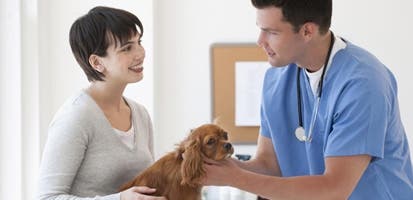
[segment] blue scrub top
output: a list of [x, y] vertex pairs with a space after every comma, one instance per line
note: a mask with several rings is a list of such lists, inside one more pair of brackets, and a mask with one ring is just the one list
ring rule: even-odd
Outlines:
[[[271, 139], [277, 156], [282, 176], [320, 175], [325, 171], [324, 161], [325, 157], [367, 154], [372, 156], [372, 160], [352, 194], [350, 200], [383, 199], [404, 199], [413, 200], [413, 172], [407, 138], [400, 117], [397, 95], [397, 88], [396, 81], [392, 73], [376, 58], [366, 51], [348, 42], [347, 47], [335, 53], [330, 67], [325, 76], [319, 110], [313, 133], [313, 138], [311, 142], [301, 142], [296, 138], [294, 133], [298, 125], [298, 107], [296, 86], [297, 84], [296, 75], [298, 68], [294, 63], [285, 67], [271, 68], [266, 72], [263, 88], [263, 97], [261, 107], [261, 125], [260, 134]], [[304, 128], [308, 131], [315, 98], [305, 72], [302, 70], [301, 76], [302, 108]]]

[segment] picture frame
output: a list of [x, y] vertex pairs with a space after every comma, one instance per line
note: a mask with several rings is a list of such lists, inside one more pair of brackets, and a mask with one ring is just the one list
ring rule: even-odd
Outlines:
[[219, 125], [229, 132], [229, 138], [232, 143], [239, 144], [256, 144], [259, 131], [259, 126], [235, 126], [235, 62], [263, 61], [267, 61], [267, 56], [259, 45], [249, 43], [243, 44], [224, 44], [220, 43], [211, 45], [210, 53], [211, 57], [212, 83], [212, 120], [216, 120]]

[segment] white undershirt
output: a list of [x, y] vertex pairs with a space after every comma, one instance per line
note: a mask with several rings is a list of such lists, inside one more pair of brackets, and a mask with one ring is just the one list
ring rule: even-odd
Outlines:
[[134, 147], [134, 129], [133, 124], [132, 122], [131, 128], [127, 131], [122, 131], [115, 128], [114, 129], [117, 134], [117, 135], [121, 140], [128, 148], [133, 149]]
[[[317, 71], [313, 72], [309, 72], [306, 70], [304, 70], [306, 73], [309, 80], [312, 91], [314, 95], [315, 96], [316, 96], [318, 85], [321, 78], [322, 73], [324, 66]], [[326, 73], [326, 75], [328, 70], [331, 66], [331, 63], [334, 56], [338, 51], [345, 48], [346, 47], [346, 43], [338, 36], [335, 36], [335, 40], [330, 56], [327, 66]]]

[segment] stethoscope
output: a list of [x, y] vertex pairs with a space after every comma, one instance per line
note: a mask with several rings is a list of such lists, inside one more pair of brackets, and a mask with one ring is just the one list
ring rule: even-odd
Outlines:
[[331, 31], [331, 39], [330, 44], [322, 73], [320, 81], [317, 88], [317, 95], [316, 99], [314, 103], [308, 135], [306, 137], [305, 130], [303, 127], [302, 104], [301, 94], [300, 83], [300, 75], [301, 69], [302, 68], [298, 67], [297, 74], [297, 101], [298, 105], [299, 125], [295, 131], [295, 135], [298, 140], [302, 142], [311, 142], [315, 123], [318, 115], [320, 101], [322, 93], [323, 82], [325, 74], [327, 67], [334, 42], [335, 38], [334, 39], [334, 35]]

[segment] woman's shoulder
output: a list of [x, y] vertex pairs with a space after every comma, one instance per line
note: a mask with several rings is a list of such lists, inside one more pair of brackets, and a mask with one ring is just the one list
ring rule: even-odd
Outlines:
[[71, 125], [76, 124], [77, 126], [88, 123], [95, 120], [99, 117], [100, 111], [97, 106], [91, 98], [86, 92], [82, 90], [76, 93], [67, 99], [58, 110], [55, 115], [51, 123], [51, 124], [63, 122]]
[[125, 97], [124, 97], [126, 101], [133, 111], [136, 112], [141, 113], [139, 114], [149, 115], [149, 114], [145, 106], [144, 105], [137, 102], [129, 98]]
[[136, 125], [141, 125], [144, 127], [150, 128], [150, 130], [152, 126], [152, 122], [151, 117], [145, 106], [137, 102], [127, 98], [125, 98], [125, 99], [130, 107], [132, 112], [132, 118]]

